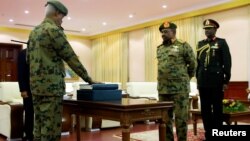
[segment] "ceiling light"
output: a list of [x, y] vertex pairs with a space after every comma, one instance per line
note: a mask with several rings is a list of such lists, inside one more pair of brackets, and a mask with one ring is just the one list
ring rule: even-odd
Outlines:
[[103, 22], [102, 25], [105, 26], [108, 24], [105, 22]]
[[27, 10], [25, 10], [24, 13], [27, 14], [30, 12]]
[[133, 18], [134, 16], [135, 15], [131, 14], [130, 13], [129, 18]]
[[84, 28], [82, 28], [82, 31], [86, 31], [86, 29]]
[[71, 20], [71, 17], [67, 17], [68, 20]]
[[9, 19], [9, 22], [13, 22], [14, 20], [13, 19]]
[[167, 8], [167, 5], [162, 5], [162, 8]]

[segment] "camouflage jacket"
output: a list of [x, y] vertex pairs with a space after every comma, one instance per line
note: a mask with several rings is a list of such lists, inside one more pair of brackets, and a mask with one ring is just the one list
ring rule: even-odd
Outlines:
[[187, 43], [180, 40], [174, 40], [172, 44], [168, 45], [163, 45], [158, 46], [157, 50], [158, 70], [158, 90], [159, 94], [172, 94], [185, 93], [189, 93], [190, 91], [190, 86], [189, 82], [192, 77], [194, 76], [196, 67], [196, 61], [194, 53], [190, 45]]
[[27, 59], [30, 65], [30, 83], [31, 91], [33, 95], [49, 96], [60, 96], [65, 94], [65, 84], [64, 80], [65, 74], [65, 70], [63, 60], [84, 80], [87, 82], [92, 81], [88, 74], [86, 70], [79, 60], [66, 38], [66, 36], [61, 28], [56, 25], [50, 18], [46, 18], [42, 23], [34, 28], [31, 32], [29, 38]]

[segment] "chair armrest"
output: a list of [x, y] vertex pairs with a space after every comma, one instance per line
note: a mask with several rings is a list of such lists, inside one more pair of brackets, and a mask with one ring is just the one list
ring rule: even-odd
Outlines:
[[190, 101], [190, 110], [191, 108], [194, 109], [198, 109], [199, 108], [198, 104], [199, 106], [198, 102], [199, 98], [198, 96], [191, 96]]

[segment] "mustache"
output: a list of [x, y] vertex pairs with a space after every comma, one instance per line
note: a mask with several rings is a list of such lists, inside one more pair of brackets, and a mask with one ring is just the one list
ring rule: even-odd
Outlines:
[[162, 38], [168, 38], [168, 36], [164, 35], [162, 35]]
[[165, 35], [162, 35], [162, 39], [167, 40], [171, 39], [171, 38]]

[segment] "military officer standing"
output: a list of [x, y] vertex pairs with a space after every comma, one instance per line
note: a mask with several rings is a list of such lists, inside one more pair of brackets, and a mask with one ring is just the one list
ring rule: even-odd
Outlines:
[[190, 45], [186, 42], [176, 39], [176, 30], [177, 26], [173, 23], [169, 22], [164, 22], [159, 28], [163, 39], [163, 43], [157, 48], [158, 70], [158, 85], [159, 101], [174, 101], [173, 109], [169, 110], [168, 115], [169, 120], [166, 125], [167, 127], [166, 131], [167, 137], [167, 141], [174, 141], [173, 128], [173, 114], [175, 114], [175, 122], [177, 134], [178, 141], [187, 141], [187, 129], [188, 111], [189, 101], [190, 83], [190, 79], [194, 76], [196, 67], [196, 61], [194, 53]]
[[215, 36], [216, 32], [219, 27], [219, 25], [216, 21], [211, 19], [208, 19], [203, 22], [205, 33], [207, 39], [202, 40], [198, 42], [197, 55], [197, 59], [198, 65], [196, 74], [201, 103], [201, 111], [203, 123], [205, 130], [205, 134], [206, 140], [210, 140], [211, 132], [212, 127], [216, 127], [222, 125], [222, 119], [223, 109], [222, 102], [224, 95], [224, 91], [227, 87], [231, 76], [231, 57], [230, 53], [229, 48], [225, 39], [219, 38]]
[[86, 70], [79, 60], [66, 38], [61, 26], [63, 18], [67, 15], [68, 11], [66, 7], [60, 2], [55, 0], [49, 0], [46, 5], [46, 16], [42, 23], [34, 28], [31, 32], [29, 37], [28, 54], [28, 59], [30, 66], [30, 84], [31, 92], [33, 96], [33, 101], [35, 117], [34, 128], [34, 141], [59, 141], [61, 136], [62, 107], [63, 96], [65, 93], [65, 85], [64, 78], [65, 76], [64, 61], [85, 81], [91, 84], [94, 83], [88, 74]]

